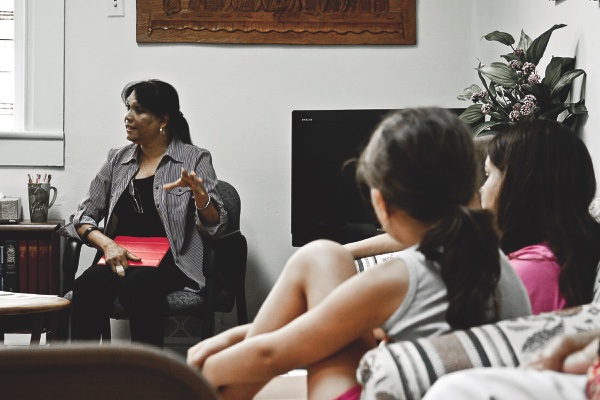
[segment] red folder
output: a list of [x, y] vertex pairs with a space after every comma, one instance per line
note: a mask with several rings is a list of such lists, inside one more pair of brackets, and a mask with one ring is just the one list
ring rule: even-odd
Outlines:
[[[141, 261], [128, 260], [128, 266], [133, 267], [139, 266], [152, 267], [157, 267], [167, 252], [170, 248], [169, 240], [165, 237], [143, 237], [121, 236], [117, 236], [114, 240], [118, 245], [126, 249], [131, 253], [141, 258]], [[105, 258], [103, 255], [98, 264], [102, 265], [106, 264]]]

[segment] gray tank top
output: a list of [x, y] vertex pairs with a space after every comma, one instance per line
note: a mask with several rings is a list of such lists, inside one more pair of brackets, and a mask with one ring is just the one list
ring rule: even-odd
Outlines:
[[[452, 331], [445, 319], [445, 312], [448, 306], [446, 286], [441, 277], [439, 264], [425, 259], [424, 255], [418, 251], [416, 245], [394, 254], [394, 257], [402, 259], [407, 266], [409, 278], [409, 285], [408, 292], [403, 302], [390, 318], [385, 322], [382, 327], [391, 342], [441, 335]], [[532, 314], [529, 298], [522, 282], [502, 252], [499, 252], [501, 263], [501, 271], [497, 293], [500, 320]], [[494, 320], [494, 313], [493, 304], [490, 304], [488, 309], [489, 321]]]

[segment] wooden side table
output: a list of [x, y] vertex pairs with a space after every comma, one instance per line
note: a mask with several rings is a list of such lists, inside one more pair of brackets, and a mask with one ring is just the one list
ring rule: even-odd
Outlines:
[[40, 343], [41, 336], [44, 326], [44, 320], [49, 314], [66, 308], [70, 306], [70, 301], [61, 297], [26, 294], [0, 292], [0, 333], [3, 339], [5, 333], [9, 333], [25, 329], [31, 332], [31, 344]]
[[[29, 270], [29, 265], [22, 271], [19, 265], [17, 266], [19, 284], [17, 291], [25, 293], [62, 295], [62, 283], [61, 260], [64, 244], [64, 238], [58, 235], [57, 230], [64, 225], [64, 220], [49, 220], [45, 222], [33, 222], [27, 220], [12, 224], [0, 224], [0, 244], [10, 241], [16, 241], [19, 245], [19, 252], [23, 243], [29, 261], [30, 243], [46, 243], [48, 247], [48, 262], [45, 271], [44, 285], [31, 285], [29, 280], [32, 276]], [[56, 340], [58, 335], [59, 317], [57, 313], [45, 313], [44, 318], [39, 318], [49, 329], [48, 339]], [[38, 263], [38, 279], [42, 279], [42, 268]], [[11, 319], [31, 319], [31, 316], [23, 317]], [[38, 255], [40, 255], [38, 247]]]

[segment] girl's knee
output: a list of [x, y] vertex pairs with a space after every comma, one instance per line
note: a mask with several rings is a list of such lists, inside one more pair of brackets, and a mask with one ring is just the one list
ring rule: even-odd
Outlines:
[[341, 274], [348, 276], [354, 275], [356, 271], [354, 265], [354, 261], [351, 254], [341, 245], [335, 242], [327, 240], [318, 240], [309, 243], [298, 250], [290, 259], [285, 267], [288, 273], [299, 273], [303, 276], [328, 273]]

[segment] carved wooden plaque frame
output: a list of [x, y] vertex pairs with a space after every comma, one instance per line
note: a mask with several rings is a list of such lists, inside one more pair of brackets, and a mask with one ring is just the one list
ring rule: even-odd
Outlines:
[[416, 43], [416, 0], [137, 0], [137, 42], [178, 42], [292, 44], [365, 44], [410, 45]]

